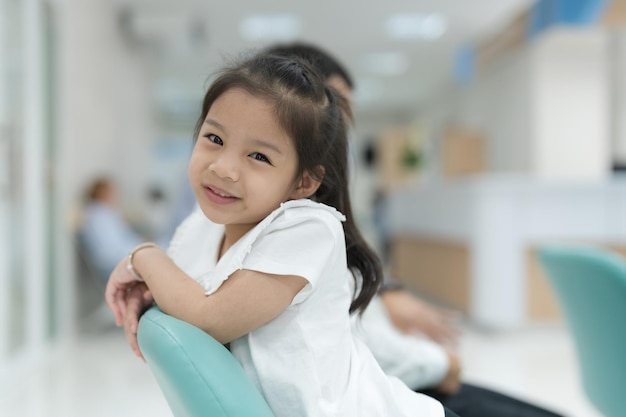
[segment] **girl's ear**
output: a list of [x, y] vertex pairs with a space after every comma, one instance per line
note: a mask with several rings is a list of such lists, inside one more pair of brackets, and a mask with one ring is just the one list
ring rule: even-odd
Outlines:
[[291, 199], [296, 199], [307, 198], [314, 194], [321, 185], [321, 180], [323, 177], [323, 168], [320, 166], [321, 174], [314, 177], [307, 171], [305, 171], [299, 180], [297, 185], [291, 195]]

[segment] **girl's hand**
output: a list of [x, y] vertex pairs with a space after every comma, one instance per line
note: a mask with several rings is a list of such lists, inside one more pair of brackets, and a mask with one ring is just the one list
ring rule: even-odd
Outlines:
[[122, 326], [124, 322], [124, 318], [126, 314], [126, 297], [128, 289], [140, 283], [130, 274], [127, 268], [128, 263], [128, 259], [124, 257], [118, 264], [110, 275], [105, 291], [105, 299], [108, 306], [114, 313], [116, 324], [118, 326]]
[[138, 345], [137, 338], [137, 329], [140, 316], [153, 304], [154, 300], [147, 286], [143, 283], [139, 283], [131, 288], [128, 292], [126, 299], [126, 313], [124, 319], [124, 332], [134, 354], [145, 362], [145, 360]]

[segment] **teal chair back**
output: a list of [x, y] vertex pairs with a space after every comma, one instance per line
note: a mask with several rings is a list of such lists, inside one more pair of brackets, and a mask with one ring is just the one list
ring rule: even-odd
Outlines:
[[623, 417], [626, 413], [626, 327], [623, 320], [626, 319], [626, 263], [620, 256], [601, 249], [589, 247], [555, 247], [540, 247], [539, 258], [555, 291], [573, 336], [577, 352], [584, 389], [590, 401], [607, 417]]
[[273, 417], [273, 414], [262, 396], [249, 379], [240, 365], [225, 347], [201, 329], [166, 314], [156, 307], [152, 307], [140, 319], [137, 336], [140, 348], [175, 417]]

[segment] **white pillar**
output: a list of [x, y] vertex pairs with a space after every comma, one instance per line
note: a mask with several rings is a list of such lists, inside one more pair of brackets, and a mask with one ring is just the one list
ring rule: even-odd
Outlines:
[[476, 188], [477, 194], [473, 211], [471, 246], [471, 318], [482, 325], [497, 329], [514, 328], [524, 324], [526, 317], [526, 285], [524, 273], [524, 248], [520, 246], [522, 232], [518, 229], [523, 219], [518, 200], [512, 198], [509, 192], [498, 187]]
[[23, 151], [24, 217], [24, 265], [26, 297], [26, 326], [27, 344], [30, 349], [38, 350], [44, 343], [46, 334], [48, 294], [45, 245], [47, 241], [45, 222], [45, 179], [44, 138], [45, 134], [43, 64], [43, 20], [41, 0], [23, 0], [21, 11], [22, 15], [23, 59], [22, 63], [23, 75]]
[[9, 295], [8, 241], [8, 200], [9, 176], [8, 168], [9, 164], [9, 144], [6, 132], [8, 115], [6, 79], [6, 66], [1, 63], [6, 62], [7, 50], [7, 14], [5, 1], [0, 0], [0, 369], [5, 361], [8, 348], [9, 328]]
[[610, 34], [610, 45], [609, 58], [610, 66], [609, 70], [610, 74], [611, 114], [611, 140], [613, 160], [622, 167], [626, 166], [626, 76], [626, 30], [621, 29], [614, 29]]
[[532, 94], [533, 130], [531, 150], [532, 172], [541, 178], [561, 180], [601, 180], [609, 177], [611, 166], [611, 149], [609, 137], [610, 118], [609, 105], [608, 35], [604, 29], [583, 29], [561, 28], [554, 29], [539, 39], [534, 47], [532, 59]]

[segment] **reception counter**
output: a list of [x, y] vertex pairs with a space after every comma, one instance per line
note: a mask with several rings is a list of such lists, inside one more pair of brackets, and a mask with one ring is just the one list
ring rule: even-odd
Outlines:
[[621, 178], [593, 183], [557, 183], [516, 176], [489, 176], [426, 184], [391, 192], [387, 201], [388, 229], [391, 245], [391, 270], [396, 279], [429, 298], [464, 311], [473, 322], [488, 327], [506, 329], [537, 321], [559, 320], [558, 305], [535, 257], [536, 248], [543, 244], [557, 242], [573, 242], [606, 246], [619, 251], [626, 246], [626, 179]]

